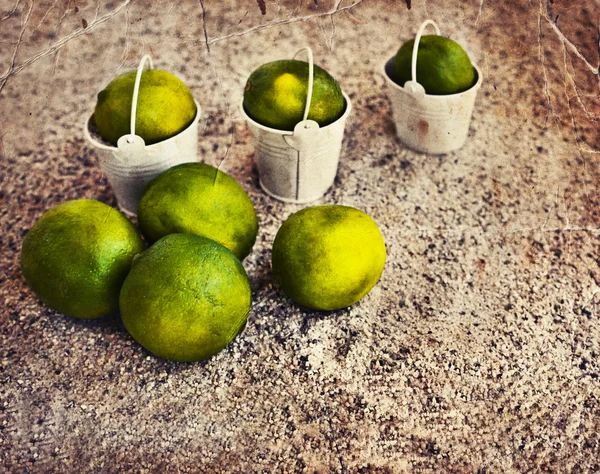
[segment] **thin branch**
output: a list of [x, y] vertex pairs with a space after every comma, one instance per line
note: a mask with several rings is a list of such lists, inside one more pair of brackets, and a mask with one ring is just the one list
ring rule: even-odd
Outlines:
[[19, 48], [22, 42], [23, 36], [25, 31], [35, 3], [35, 0], [32, 0], [28, 11], [24, 19], [17, 43], [14, 49], [13, 54], [11, 60], [11, 64], [5, 76], [0, 77], [0, 92], [2, 91], [8, 79], [8, 75], [14, 67]]
[[[578, 57], [582, 60], [587, 67], [593, 74], [598, 75], [599, 73], [599, 67], [594, 67], [577, 48], [572, 42], [567, 39], [567, 38], [558, 27], [556, 23], [550, 19], [550, 11], [549, 0], [545, 0], [545, 10], [540, 8], [544, 17], [550, 25], [553, 30], [562, 42]], [[540, 5], [541, 8], [541, 2]]]
[[14, 59], [16, 55], [15, 53], [12, 64], [4, 75], [0, 76], [0, 91], [1, 91], [8, 79], [21, 71], [28, 66], [45, 57], [54, 53], [62, 48], [67, 43], [73, 39], [91, 31], [97, 26], [105, 22], [117, 14], [133, 0], [126, 0], [120, 6], [98, 18], [94, 21], [88, 24], [87, 28], [79, 28], [68, 35], [60, 39], [50, 46], [40, 51], [26, 60], [16, 65]]
[[241, 31], [218, 37], [207, 40], [207, 46], [216, 43], [236, 37], [240, 37], [252, 33], [261, 31], [288, 24], [299, 22], [305, 22], [314, 19], [334, 15], [340, 12], [346, 11], [351, 9], [362, 3], [363, 0], [357, 0], [354, 4], [339, 8], [341, 2], [337, 1], [335, 6], [329, 11], [321, 13], [316, 13], [304, 16], [279, 19]]

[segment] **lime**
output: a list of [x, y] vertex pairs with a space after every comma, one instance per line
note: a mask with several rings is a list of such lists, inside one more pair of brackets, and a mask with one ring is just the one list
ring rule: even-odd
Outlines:
[[170, 233], [192, 233], [205, 236], [225, 246], [241, 259], [247, 256], [255, 242], [258, 229], [258, 220], [251, 201], [243, 189], [232, 177], [212, 166], [200, 163], [186, 163], [168, 169], [147, 184], [138, 209], [138, 221], [143, 234], [151, 243]]
[[349, 306], [357, 302], [369, 292], [381, 277], [386, 257], [386, 250], [383, 238], [375, 222], [365, 213], [355, 208], [337, 205], [308, 207], [290, 216], [283, 224], [277, 233], [272, 249], [272, 267], [274, 275], [284, 290], [296, 303], [309, 308], [320, 310], [334, 310]]
[[[162, 141], [176, 135], [188, 127], [193, 121], [197, 112], [197, 108], [190, 90], [180, 79], [166, 71], [149, 69], [143, 71], [141, 78], [137, 105], [135, 134], [142, 137], [147, 145]], [[137, 71], [130, 71], [115, 78], [99, 93], [94, 115], [96, 125], [99, 133], [104, 140], [116, 145], [120, 137], [130, 133], [131, 112], [134, 86]]]
[[249, 280], [239, 260], [223, 246], [207, 238], [192, 234], [169, 234], [134, 259], [131, 270], [122, 287], [120, 298], [121, 315], [126, 328], [135, 340], [148, 350], [159, 357], [176, 361], [189, 362], [205, 359], [217, 353], [227, 346], [244, 327], [251, 304], [251, 290]]
[[[437, 35], [425, 35], [420, 38], [417, 59], [417, 80], [424, 88], [427, 94], [436, 95], [448, 95], [462, 92], [472, 87], [476, 81], [476, 74], [468, 55], [459, 44], [448, 38]], [[405, 82], [411, 80], [411, 70], [412, 54], [414, 43], [414, 39], [403, 44], [397, 53], [395, 59], [396, 82], [403, 86]]]
[[26, 281], [44, 304], [60, 312], [74, 317], [90, 319], [104, 316], [118, 310], [118, 299], [121, 286], [129, 270], [133, 257], [144, 249], [144, 243], [131, 222], [114, 208], [94, 200], [72, 200], [59, 205], [45, 213], [35, 224], [24, 239], [21, 255], [21, 268]]
[[[265, 126], [276, 129], [292, 131], [297, 123], [302, 121], [307, 99], [308, 89], [309, 66], [306, 62], [294, 60], [281, 60], [265, 64], [254, 71], [248, 79], [245, 88], [243, 105], [248, 115], [255, 121]], [[332, 123], [343, 115], [346, 105], [340, 86], [330, 74], [321, 68], [315, 65], [312, 98], [308, 118], [315, 121], [322, 127]]]

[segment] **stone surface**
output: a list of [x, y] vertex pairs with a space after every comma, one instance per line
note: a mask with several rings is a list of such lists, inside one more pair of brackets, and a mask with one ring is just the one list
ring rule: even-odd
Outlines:
[[[507, 2], [420, 2], [348, 1], [94, 2], [3, 1], [0, 12], [0, 472], [412, 472], [435, 473], [600, 472], [600, 374], [599, 161], [598, 3], [536, 0]], [[134, 67], [145, 52], [152, 55], [156, 65], [184, 78], [202, 107], [200, 160], [219, 164], [243, 185], [258, 210], [260, 228], [256, 246], [245, 262], [255, 295], [247, 329], [226, 350], [205, 363], [181, 364], [154, 359], [131, 339], [117, 316], [98, 321], [77, 321], [43, 307], [25, 284], [18, 265], [23, 236], [44, 211], [70, 198], [94, 198], [116, 206], [114, 195], [82, 133], [83, 121], [93, 108], [96, 94], [113, 77]], [[363, 301], [348, 309], [328, 314], [301, 310], [284, 297], [270, 273], [270, 248], [279, 225], [299, 207], [274, 201], [261, 191], [252, 158], [253, 142], [239, 111], [245, 78], [263, 62], [289, 57], [308, 43], [319, 63], [336, 77], [354, 102], [335, 186], [318, 202], [351, 205], [368, 212], [379, 224], [387, 243], [388, 259], [381, 281]], [[430, 156], [409, 150], [397, 140], [381, 72], [382, 65], [427, 17], [438, 21], [443, 32], [463, 45], [484, 74], [467, 145], [450, 155]]]

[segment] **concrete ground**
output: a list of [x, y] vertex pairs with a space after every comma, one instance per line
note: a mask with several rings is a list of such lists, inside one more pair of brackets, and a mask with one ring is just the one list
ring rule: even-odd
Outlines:
[[[600, 267], [600, 161], [598, 51], [599, 3], [592, 0], [412, 1], [344, 0], [129, 2], [2, 0], [0, 8], [0, 471], [19, 473], [340, 472], [505, 473], [538, 472], [577, 473], [600, 472]], [[91, 198], [116, 206], [115, 196], [82, 132], [82, 123], [94, 106], [96, 93], [115, 75], [134, 68], [144, 53], [152, 54], [156, 66], [183, 77], [202, 107], [199, 160], [220, 166], [240, 182], [257, 208], [260, 226], [256, 247], [243, 263], [253, 283], [253, 304], [246, 330], [223, 352], [204, 363], [182, 364], [157, 360], [131, 339], [117, 316], [95, 321], [78, 321], [44, 307], [24, 282], [18, 262], [23, 237], [43, 212], [68, 199]], [[304, 311], [285, 297], [272, 278], [269, 253], [277, 230], [285, 218], [302, 207], [271, 200], [259, 187], [251, 137], [238, 109], [246, 77], [266, 61], [290, 57], [306, 44], [313, 48], [317, 63], [333, 74], [353, 101], [335, 186], [318, 202], [356, 206], [373, 216], [385, 238], [389, 256], [381, 280], [369, 295], [351, 308], [330, 313]], [[466, 145], [459, 151], [437, 157], [409, 150], [397, 139], [380, 67], [427, 17], [436, 20], [445, 34], [463, 44], [484, 75]]]

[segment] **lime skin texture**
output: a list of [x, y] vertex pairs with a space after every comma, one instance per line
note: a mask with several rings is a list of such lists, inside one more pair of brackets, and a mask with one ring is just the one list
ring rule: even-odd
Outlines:
[[386, 257], [385, 243], [377, 225], [369, 215], [355, 208], [337, 205], [307, 207], [292, 215], [283, 223], [276, 236], [272, 251], [272, 267], [274, 275], [287, 295], [299, 305], [316, 310], [334, 310], [348, 307], [363, 298], [376, 284], [382, 273]]
[[[436, 35], [425, 35], [420, 38], [417, 61], [417, 80], [424, 88], [427, 94], [434, 95], [448, 95], [462, 92], [472, 87], [476, 81], [476, 73], [467, 54], [459, 44], [448, 38]], [[411, 79], [411, 68], [412, 54], [414, 43], [414, 39], [403, 44], [397, 53], [394, 60], [396, 76], [393, 80], [402, 86]]]
[[[246, 112], [253, 120], [262, 125], [275, 129], [293, 131], [296, 124], [302, 121], [307, 100], [309, 71], [308, 63], [296, 60], [279, 60], [262, 65], [253, 72], [248, 79], [245, 88], [243, 105]], [[317, 122], [321, 128], [330, 124], [342, 116], [345, 110], [346, 104], [340, 87], [336, 80], [326, 71], [315, 65], [312, 98], [307, 119]]]
[[[197, 112], [197, 108], [193, 97], [187, 86], [177, 77], [167, 71], [150, 69], [142, 71], [137, 105], [135, 134], [143, 138], [147, 146], [170, 138], [184, 130], [193, 122]], [[130, 71], [117, 77], [110, 82], [105, 89], [98, 93], [94, 116], [97, 129], [102, 138], [116, 146], [120, 137], [131, 133], [130, 126], [134, 87], [137, 71]]]
[[173, 233], [192, 233], [205, 236], [223, 245], [233, 252], [240, 260], [246, 257], [254, 245], [258, 230], [258, 220], [251, 200], [237, 181], [225, 173], [212, 166], [201, 163], [186, 163], [168, 169], [147, 184], [138, 208], [138, 222], [143, 234], [149, 242], [154, 242], [164, 236]]
[[42, 302], [49, 307], [72, 317], [88, 319], [98, 318], [118, 311], [118, 303], [120, 288], [128, 272], [134, 256], [144, 250], [144, 243], [132, 223], [117, 210], [98, 201], [82, 199], [65, 202], [46, 212], [35, 224], [24, 239], [21, 255], [21, 269], [26, 281]]
[[228, 345], [245, 326], [251, 303], [251, 287], [245, 271], [237, 257], [221, 245], [207, 238], [192, 234], [170, 234], [161, 239], [147, 250], [135, 258], [131, 270], [122, 287], [120, 298], [121, 316], [125, 326], [135, 340], [156, 356], [173, 361], [190, 362], [206, 359], [219, 352]]

